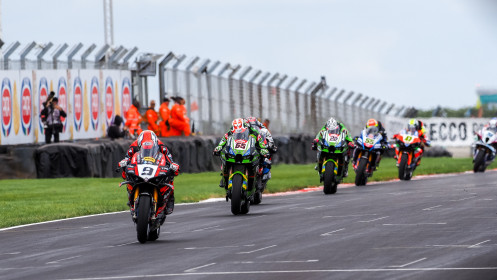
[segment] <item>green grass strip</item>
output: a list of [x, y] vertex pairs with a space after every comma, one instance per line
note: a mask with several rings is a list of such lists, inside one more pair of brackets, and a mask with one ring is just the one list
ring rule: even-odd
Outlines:
[[[121, 180], [117, 178], [59, 178], [57, 179], [26, 179], [0, 180], [0, 212], [2, 216], [0, 223], [0, 228], [85, 215], [126, 210], [127, 194], [124, 186], [119, 189], [118, 185]], [[177, 203], [188, 202], [196, 202], [210, 198], [225, 196], [225, 191], [217, 186], [221, 178], [218, 172], [206, 172], [195, 174], [182, 174], [175, 179], [175, 194]], [[315, 163], [305, 165], [279, 165], [272, 168], [272, 178], [269, 182], [267, 192], [271, 193], [296, 190], [311, 186], [320, 186], [318, 174], [314, 169]], [[468, 158], [424, 158], [414, 175], [460, 172], [472, 170], [472, 160]], [[392, 158], [382, 160], [380, 167], [368, 181], [375, 181], [388, 180], [397, 178], [398, 171]], [[354, 183], [355, 174], [350, 165], [349, 177], [345, 179], [345, 183]], [[497, 164], [493, 163], [489, 168], [496, 168]]]

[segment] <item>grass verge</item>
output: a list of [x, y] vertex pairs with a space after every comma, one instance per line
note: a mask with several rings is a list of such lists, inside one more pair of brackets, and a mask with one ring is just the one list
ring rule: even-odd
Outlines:
[[[60, 178], [50, 179], [0, 180], [0, 212], [2, 216], [0, 223], [0, 228], [85, 215], [126, 210], [127, 193], [124, 187], [119, 188], [118, 184], [121, 180], [117, 178]], [[220, 179], [219, 172], [207, 172], [195, 174], [182, 174], [175, 179], [175, 194], [177, 203], [188, 202], [195, 202], [209, 198], [226, 196], [224, 190], [218, 187]], [[305, 165], [277, 165], [272, 170], [272, 178], [269, 182], [267, 192], [271, 193], [301, 189], [306, 187], [319, 185], [319, 178], [313, 164]], [[460, 172], [472, 170], [472, 161], [468, 158], [424, 158], [414, 175]], [[380, 167], [369, 181], [378, 181], [396, 179], [398, 172], [393, 159], [389, 158], [382, 160]], [[356, 175], [350, 166], [349, 177], [345, 179], [344, 183], [353, 183]], [[495, 162], [488, 168], [496, 168], [497, 164]]]

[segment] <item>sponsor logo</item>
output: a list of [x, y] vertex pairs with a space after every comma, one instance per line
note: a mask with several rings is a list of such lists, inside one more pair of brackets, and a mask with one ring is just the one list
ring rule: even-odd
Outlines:
[[129, 109], [131, 105], [131, 83], [129, 78], [127, 77], [126, 76], [123, 80], [122, 85], [122, 114], [124, 119], [125, 119], [126, 113]]
[[[61, 77], [59, 80], [58, 87], [58, 104], [66, 113], [67, 111], [67, 83], [65, 78]], [[61, 117], [61, 121], [63, 124], [63, 132], [65, 132], [66, 128], [66, 124], [67, 120], [63, 117]]]
[[99, 114], [100, 107], [99, 100], [99, 82], [97, 77], [93, 77], [91, 83], [91, 121], [93, 130], [98, 130]]
[[74, 99], [73, 103], [74, 119], [74, 124], [77, 132], [81, 129], [81, 126], [83, 118], [83, 103], [82, 84], [81, 80], [78, 76], [74, 79], [73, 90], [74, 88], [74, 93], [73, 97]]
[[29, 135], [31, 131], [32, 117], [32, 89], [31, 82], [29, 78], [25, 78], [22, 80], [21, 93], [21, 120], [22, 128], [24, 135]]
[[1, 98], [2, 114], [2, 129], [3, 135], [8, 136], [9, 136], [12, 125], [12, 90], [10, 81], [8, 78], [4, 78], [2, 82], [1, 92], [2, 100]]
[[155, 158], [151, 157], [144, 157], [143, 160], [146, 161], [152, 162], [155, 163]]
[[[43, 76], [40, 80], [39, 87], [39, 93], [38, 110], [38, 114], [39, 116], [44, 107], [43, 104], [46, 100], [48, 96], [48, 83], [46, 78], [44, 77]], [[44, 133], [43, 124], [41, 120], [41, 118], [39, 118], [39, 125], [40, 131], [43, 135]]]
[[111, 125], [110, 124], [114, 115], [114, 91], [113, 82], [111, 77], [107, 77], [105, 84], [105, 103], [106, 117], [107, 125]]

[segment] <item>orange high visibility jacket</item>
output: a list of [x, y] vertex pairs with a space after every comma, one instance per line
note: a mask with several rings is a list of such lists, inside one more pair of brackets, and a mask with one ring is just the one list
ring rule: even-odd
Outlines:
[[183, 135], [188, 136], [191, 134], [189, 122], [189, 118], [187, 117], [186, 116], [186, 107], [183, 105], [178, 104], [174, 104], [171, 110], [171, 113], [169, 121], [171, 128], [171, 134], [175, 136], [178, 136]]
[[127, 126], [129, 130], [130, 134], [134, 134], [136, 129], [137, 134], [141, 134], [142, 129], [140, 128], [141, 116], [138, 109], [133, 105], [131, 105], [129, 109], [125, 114], [126, 120], [125, 126]]
[[157, 124], [158, 119], [158, 115], [156, 111], [151, 108], [149, 108], [146, 112], [146, 117], [148, 124], [148, 125], [147, 129], [150, 130], [154, 131], [157, 135], [159, 132], [159, 128]]
[[167, 137], [171, 136], [170, 133], [170, 126], [168, 120], [169, 122], [170, 114], [170, 110], [168, 106], [168, 102], [163, 102], [160, 107], [159, 109], [159, 113], [162, 120], [159, 125], [162, 137]]

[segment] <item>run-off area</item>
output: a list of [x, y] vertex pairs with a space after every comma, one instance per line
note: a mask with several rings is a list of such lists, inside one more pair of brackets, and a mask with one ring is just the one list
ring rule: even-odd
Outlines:
[[0, 231], [0, 279], [138, 279], [149, 278], [210, 279], [342, 279], [497, 279], [497, 192], [496, 188], [497, 172], [488, 172], [483, 174], [464, 174], [445, 176], [426, 177], [408, 182], [388, 182], [359, 187], [339, 188], [336, 195], [325, 195], [320, 191], [264, 198], [261, 205], [253, 206], [248, 215], [231, 216], [229, 202], [220, 202], [179, 205], [167, 220], [157, 241], [139, 245], [129, 213], [120, 213], [35, 225]]

